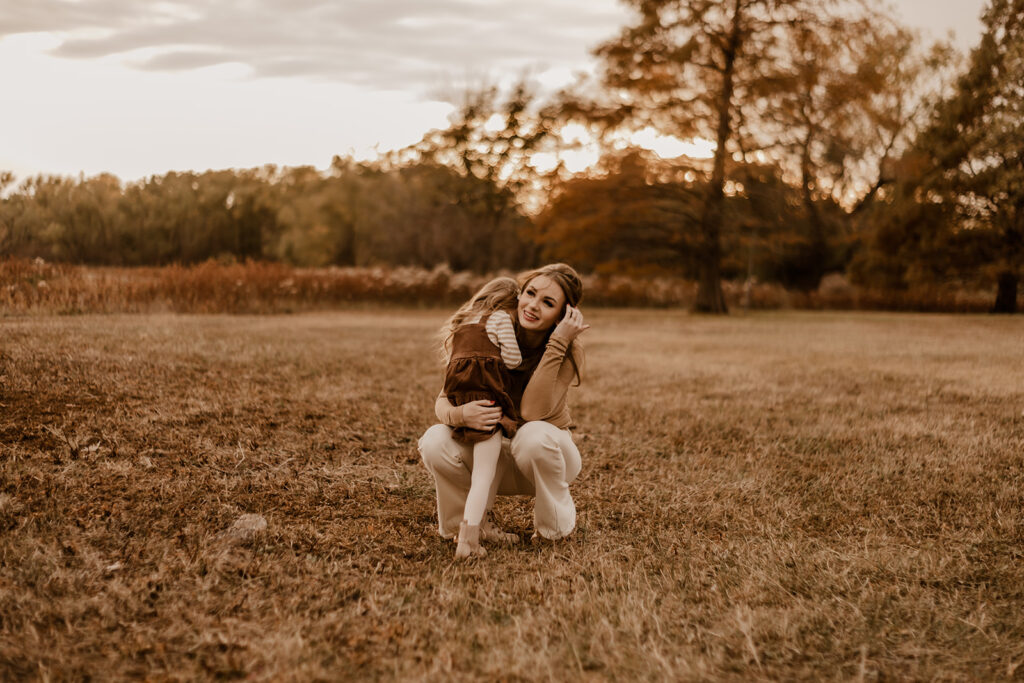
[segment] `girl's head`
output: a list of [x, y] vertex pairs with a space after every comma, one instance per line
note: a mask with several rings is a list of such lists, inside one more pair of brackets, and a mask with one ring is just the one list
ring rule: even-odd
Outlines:
[[510, 277], [498, 277], [488, 282], [449, 318], [440, 330], [441, 342], [441, 354], [445, 361], [450, 357], [452, 338], [457, 328], [468, 321], [486, 314], [499, 310], [515, 311], [519, 292], [518, 282]]
[[487, 282], [462, 308], [474, 314], [480, 314], [492, 312], [498, 310], [514, 310], [519, 293], [519, 286], [515, 279], [508, 277], [498, 277]]
[[519, 275], [520, 292], [516, 308], [518, 324], [522, 330], [533, 333], [549, 333], [564, 315], [566, 305], [578, 307], [583, 295], [583, 285], [578, 273], [569, 265], [562, 263], [547, 265]]

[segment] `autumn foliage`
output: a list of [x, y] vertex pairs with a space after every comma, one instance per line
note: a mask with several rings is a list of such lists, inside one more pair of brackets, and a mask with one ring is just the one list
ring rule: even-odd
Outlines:
[[[506, 90], [491, 86], [465, 93], [445, 128], [427, 132], [419, 142], [371, 161], [335, 156], [329, 169], [272, 167], [164, 174], [126, 183], [110, 175], [79, 179], [39, 176], [16, 183], [12, 173], [0, 172], [0, 257], [97, 266], [190, 269], [209, 261], [384, 272], [406, 268], [430, 272], [441, 265], [481, 275], [561, 258], [593, 274], [695, 281], [696, 294], [674, 299], [698, 310], [721, 313], [731, 306], [728, 282], [765, 283], [798, 293], [789, 299], [817, 301], [824, 277], [845, 276], [873, 301], [931, 302], [919, 292], [995, 290], [993, 311], [1016, 311], [1022, 261], [1020, 56], [1024, 32], [1024, 0], [992, 0], [983, 18], [985, 33], [964, 61], [943, 42], [928, 46], [873, 0], [698, 0], [628, 0], [632, 13], [620, 33], [595, 48], [596, 73], [557, 95], [542, 97], [525, 82]], [[664, 136], [713, 142], [712, 157], [665, 159], [629, 144], [631, 133], [648, 128]], [[416, 299], [420, 295], [376, 295], [392, 286], [329, 285], [311, 278], [330, 291], [302, 290], [305, 300]], [[290, 302], [286, 287], [272, 296], [257, 284], [217, 292], [221, 311], [260, 308], [249, 300]], [[580, 173], [568, 172], [567, 155], [588, 143], [601, 153], [598, 161]], [[200, 311], [212, 297], [199, 277], [194, 302], [172, 304]], [[130, 287], [151, 287], [163, 277], [139, 272]], [[103, 309], [103, 303], [68, 303], [68, 308]], [[154, 298], [127, 291], [126, 302]]]

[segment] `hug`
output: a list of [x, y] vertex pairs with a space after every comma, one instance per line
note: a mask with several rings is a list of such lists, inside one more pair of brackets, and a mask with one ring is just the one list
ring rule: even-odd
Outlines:
[[574, 530], [577, 511], [568, 487], [581, 470], [581, 458], [570, 431], [574, 427], [567, 400], [570, 387], [580, 385], [585, 356], [578, 336], [589, 327], [577, 307], [583, 295], [582, 281], [576, 271], [566, 264], [551, 264], [520, 275], [517, 281], [502, 277], [488, 283], [451, 317], [442, 329], [442, 350], [447, 366], [444, 386], [434, 405], [440, 423], [429, 428], [418, 441], [420, 456], [435, 482], [440, 536], [457, 540], [457, 559], [486, 555], [479, 542], [516, 543], [519, 536], [502, 531], [487, 517], [496, 495], [534, 496], [534, 536], [556, 541]]

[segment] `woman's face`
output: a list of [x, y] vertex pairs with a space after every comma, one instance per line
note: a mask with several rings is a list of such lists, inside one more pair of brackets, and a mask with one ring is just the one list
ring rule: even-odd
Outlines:
[[518, 300], [517, 312], [519, 325], [522, 329], [533, 332], [545, 332], [557, 323], [563, 312], [566, 301], [564, 293], [558, 285], [548, 277], [543, 275], [538, 275], [528, 282], [523, 288]]

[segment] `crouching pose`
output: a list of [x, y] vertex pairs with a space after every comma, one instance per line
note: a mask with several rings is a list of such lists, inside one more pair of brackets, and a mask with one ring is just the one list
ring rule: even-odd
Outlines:
[[[518, 296], [514, 302], [514, 341], [501, 318], [508, 315], [499, 300], [481, 291], [448, 322], [445, 335], [450, 358], [444, 389], [436, 400], [435, 411], [441, 423], [429, 428], [418, 442], [423, 462], [434, 479], [437, 497], [439, 532], [443, 538], [458, 538], [457, 558], [486, 554], [479, 541], [516, 542], [518, 537], [500, 530], [485, 517], [496, 495], [534, 495], [534, 535], [553, 540], [567, 536], [575, 527], [576, 511], [568, 486], [580, 472], [581, 460], [570, 431], [573, 426], [566, 396], [571, 385], [579, 383], [584, 354], [577, 336], [589, 327], [576, 307], [582, 296], [582, 283], [575, 270], [564, 264], [554, 264], [520, 275]], [[488, 385], [479, 394], [466, 378]], [[495, 375], [497, 380], [484, 379], [484, 375]]]

